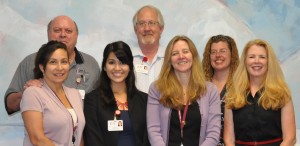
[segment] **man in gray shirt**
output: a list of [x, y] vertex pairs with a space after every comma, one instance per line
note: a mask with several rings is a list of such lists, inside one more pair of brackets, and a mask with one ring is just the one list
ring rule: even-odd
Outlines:
[[[100, 68], [96, 60], [91, 56], [77, 50], [76, 46], [78, 35], [78, 28], [76, 24], [70, 17], [66, 16], [58, 16], [49, 22], [47, 32], [48, 36], [48, 40], [56, 40], [66, 44], [68, 50], [70, 66], [68, 78], [64, 83], [66, 86], [75, 88], [79, 89], [79, 91], [83, 99], [85, 94], [93, 90], [96, 86], [96, 82], [100, 75]], [[33, 53], [24, 58], [20, 63], [6, 92], [4, 97], [5, 101], [5, 107], [8, 114], [10, 115], [20, 110], [20, 103], [22, 96], [23, 90], [30, 86], [36, 86], [41, 87], [41, 83], [40, 80], [34, 79], [34, 75], [33, 70], [36, 53]]]

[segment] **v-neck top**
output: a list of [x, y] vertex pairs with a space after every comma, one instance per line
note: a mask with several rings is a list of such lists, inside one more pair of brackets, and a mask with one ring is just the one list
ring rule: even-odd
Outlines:
[[[168, 146], [179, 146], [182, 141], [184, 146], [198, 146], [199, 144], [200, 131], [201, 119], [200, 113], [199, 106], [197, 102], [192, 102], [189, 106], [187, 111], [186, 118], [186, 123], [183, 129], [183, 140], [181, 137], [181, 132], [179, 118], [178, 110], [174, 109], [172, 109], [171, 114], [170, 124], [169, 135], [169, 141]], [[183, 113], [183, 109], [182, 108], [181, 113]]]

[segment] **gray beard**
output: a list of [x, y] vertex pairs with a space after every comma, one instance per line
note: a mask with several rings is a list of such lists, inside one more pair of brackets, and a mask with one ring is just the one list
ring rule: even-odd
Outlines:
[[155, 38], [153, 37], [150, 38], [152, 39], [145, 39], [144, 36], [142, 39], [142, 43], [145, 44], [153, 44], [155, 42]]

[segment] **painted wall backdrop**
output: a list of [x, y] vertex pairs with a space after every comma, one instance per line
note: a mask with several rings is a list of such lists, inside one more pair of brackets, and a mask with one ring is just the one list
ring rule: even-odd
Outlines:
[[101, 64], [103, 48], [112, 41], [122, 40], [132, 45], [136, 45], [136, 37], [133, 30], [132, 17], [137, 9], [144, 5], [149, 4], [156, 6], [161, 10], [164, 17], [166, 25], [161, 40], [163, 45], [166, 45], [173, 36], [180, 34], [189, 36], [193, 40], [197, 47], [202, 58], [203, 50], [206, 42], [211, 35], [223, 34], [232, 36], [236, 40], [240, 54], [245, 44], [245, 43], [254, 38], [260, 38], [269, 42], [275, 50], [281, 64], [292, 93], [295, 107], [296, 115], [297, 128], [300, 129], [300, 99], [296, 97], [300, 96], [300, 80], [299, 76], [300, 72], [300, 1], [296, 0], [249, 0], [245, 1], [231, 0], [191, 0], [187, 1], [175, 0], [155, 0], [151, 1], [141, 0], [53, 0], [49, 1], [43, 0], [0, 0], [0, 97], [3, 97], [0, 101], [0, 146], [15, 146], [22, 145], [24, 130], [20, 113], [15, 114], [11, 116], [7, 116], [4, 106], [4, 94], [19, 63], [26, 55], [37, 51], [42, 44], [47, 42], [46, 27], [47, 23], [54, 17], [58, 15], [67, 15], [73, 18], [77, 22], [79, 29], [79, 36], [77, 46], [79, 50], [91, 54]]

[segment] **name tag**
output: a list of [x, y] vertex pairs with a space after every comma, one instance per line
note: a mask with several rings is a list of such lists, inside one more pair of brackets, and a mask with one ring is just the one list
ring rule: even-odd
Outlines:
[[86, 98], [85, 97], [85, 90], [79, 89], [78, 90], [82, 99]]
[[149, 70], [147, 65], [143, 64], [137, 64], [139, 65], [135, 65], [135, 71], [141, 73], [146, 73], [147, 74]]
[[108, 120], [108, 131], [123, 131], [123, 120]]

